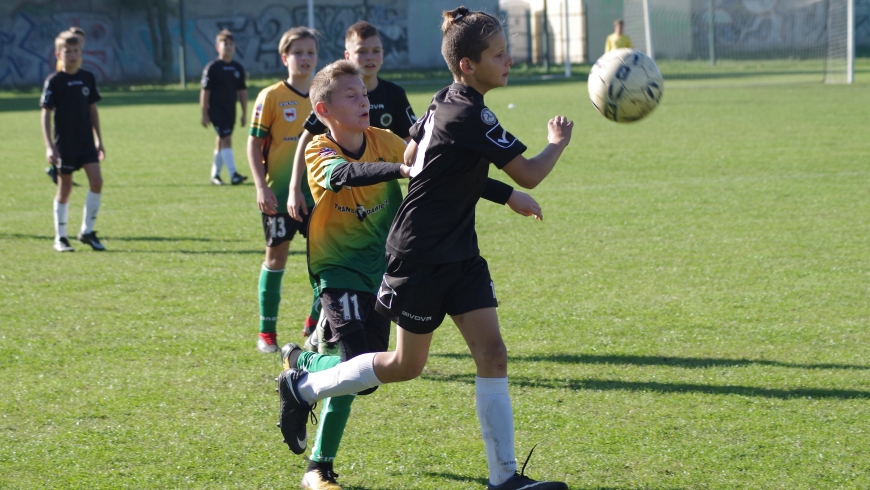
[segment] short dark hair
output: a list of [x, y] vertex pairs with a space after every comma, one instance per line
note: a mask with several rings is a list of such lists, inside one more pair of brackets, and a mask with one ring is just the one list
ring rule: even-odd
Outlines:
[[222, 42], [220, 41], [229, 40], [234, 42], [234, 38], [232, 33], [231, 31], [227, 29], [223, 29], [217, 34], [216, 39], [216, 44]]
[[354, 63], [348, 60], [340, 60], [332, 63], [321, 69], [313, 78], [309, 93], [310, 101], [313, 108], [317, 103], [322, 102], [330, 103], [333, 92], [336, 89], [337, 81], [341, 76], [353, 76], [360, 77], [360, 70]]
[[364, 40], [376, 36], [380, 37], [379, 31], [377, 29], [374, 25], [364, 20], [362, 20], [353, 24], [347, 28], [345, 36], [345, 43], [351, 40], [355, 37]]
[[461, 75], [460, 63], [461, 59], [468, 58], [476, 62], [480, 62], [482, 53], [489, 47], [486, 40], [489, 36], [503, 31], [502, 23], [494, 16], [484, 12], [473, 12], [462, 6], [456, 9], [443, 12], [441, 52], [451, 72], [457, 77]]
[[71, 47], [81, 46], [80, 40], [73, 32], [69, 31], [64, 31], [57, 36], [55, 40], [55, 52], [60, 52], [61, 49], [68, 46]]

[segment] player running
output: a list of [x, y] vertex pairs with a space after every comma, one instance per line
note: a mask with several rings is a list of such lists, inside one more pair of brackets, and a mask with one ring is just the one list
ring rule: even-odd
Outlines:
[[444, 13], [442, 51], [455, 82], [435, 95], [426, 114], [411, 129], [412, 140], [404, 155], [406, 165], [412, 163], [408, 192], [391, 227], [387, 241], [387, 267], [377, 295], [376, 310], [399, 325], [395, 352], [362, 354], [323, 372], [306, 372], [292, 368], [284, 370], [278, 378], [281, 403], [279, 423], [287, 444], [305, 443], [307, 418], [313, 403], [324, 398], [356, 393], [387, 383], [406, 381], [418, 376], [425, 366], [433, 332], [449, 314], [466, 340], [477, 368], [475, 386], [477, 411], [487, 455], [490, 488], [501, 490], [556, 490], [568, 488], [562, 482], [537, 482], [516, 471], [512, 406], [508, 389], [506, 348], [501, 337], [496, 311], [497, 301], [486, 261], [479, 254], [474, 223], [475, 206], [486, 186], [489, 161], [501, 169], [523, 187], [533, 188], [547, 176], [570, 140], [573, 123], [558, 115], [548, 122], [548, 145], [537, 155], [527, 160], [522, 154], [527, 148], [503, 127], [482, 99], [489, 90], [506, 85], [513, 60], [507, 52], [507, 41], [500, 22], [492, 15], [460, 8]]
[[[345, 59], [353, 62], [358, 68], [367, 91], [370, 104], [369, 115], [370, 124], [375, 127], [389, 130], [406, 141], [410, 140], [409, 129], [416, 120], [413, 110], [403, 89], [394, 83], [380, 79], [377, 75], [383, 63], [384, 52], [381, 37], [376, 27], [366, 21], [360, 21], [347, 28], [345, 36]], [[305, 149], [315, 136], [327, 133], [327, 128], [313, 111], [306, 121], [295, 156], [293, 177], [291, 179], [288, 212], [292, 218], [299, 220], [308, 213], [309, 207], [302, 190], [306, 167], [305, 156]], [[303, 327], [303, 336], [310, 336], [318, 319], [316, 315], [309, 315]]]

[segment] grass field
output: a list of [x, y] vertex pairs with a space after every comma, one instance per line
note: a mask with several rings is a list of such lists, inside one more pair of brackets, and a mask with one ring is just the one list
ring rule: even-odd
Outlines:
[[[499, 312], [509, 352], [518, 459], [538, 445], [526, 471], [534, 477], [564, 478], [572, 489], [870, 489], [870, 139], [867, 135], [870, 88], [864, 75], [853, 87], [810, 84], [712, 88], [666, 88], [662, 105], [646, 121], [618, 126], [596, 114], [580, 81], [515, 84], [486, 96], [504, 125], [536, 152], [546, 143], [546, 119], [560, 112], [576, 120], [573, 141], [550, 177], [534, 191], [546, 218], [538, 223], [486, 202], [478, 207], [478, 232], [499, 292]], [[17, 93], [0, 98], [0, 387], [0, 488], [295, 488], [306, 463], [280, 443], [275, 388], [279, 359], [256, 353], [258, 271], [263, 257], [263, 238], [252, 185], [215, 187], [207, 183], [214, 132], [200, 128], [196, 91], [106, 92], [100, 110], [107, 152], [103, 205], [96, 228], [109, 251], [60, 254], [52, 251], [52, 188], [46, 175], [36, 96]], [[437, 331], [427, 369], [416, 381], [382, 387], [375, 395], [357, 400], [335, 468], [345, 489], [480, 489], [486, 484], [486, 464], [473, 404], [473, 364], [455, 327], [449, 321]], [[278, 341], [296, 340], [310, 294], [304, 274], [304, 242], [293, 241], [285, 282]], [[412, 85], [409, 94], [419, 115], [437, 86]], [[70, 232], [78, 229], [86, 187], [73, 189]], [[244, 130], [235, 136], [236, 158], [244, 169]]]

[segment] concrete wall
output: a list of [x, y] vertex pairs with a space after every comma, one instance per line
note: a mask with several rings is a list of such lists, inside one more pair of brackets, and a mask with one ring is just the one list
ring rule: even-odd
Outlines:
[[[99, 82], [152, 82], [160, 80], [161, 72], [154, 60], [153, 37], [144, 12], [127, 7], [119, 0], [3, 0], [0, 4], [0, 86], [38, 86], [54, 69], [53, 40], [59, 32], [74, 25], [82, 27], [87, 33], [83, 67], [96, 73]], [[241, 62], [252, 76], [283, 76], [286, 72], [277, 53], [277, 44], [281, 34], [292, 26], [308, 24], [307, 0], [184, 0], [184, 17], [186, 72], [188, 80], [197, 81], [204, 65], [215, 57], [214, 36], [225, 27], [234, 32], [237, 46], [236, 59]], [[460, 2], [453, 0], [315, 0], [315, 27], [323, 33], [319, 57], [321, 66], [343, 56], [344, 32], [347, 26], [361, 19], [366, 19], [379, 27], [386, 49], [384, 68], [388, 69], [444, 67], [440, 53], [440, 19], [442, 10], [455, 8]], [[181, 27], [178, 11], [179, 0], [167, 0], [170, 7], [168, 25], [173, 47], [173, 79], [178, 80]], [[478, 0], [464, 3], [471, 8], [497, 12], [499, 0]]]

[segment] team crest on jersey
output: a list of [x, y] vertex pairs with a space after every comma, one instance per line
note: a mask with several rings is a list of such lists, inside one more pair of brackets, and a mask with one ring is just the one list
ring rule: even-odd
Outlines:
[[320, 149], [318, 153], [318, 156], [323, 157], [328, 157], [337, 155], [337, 152], [331, 148], [325, 147], [321, 149]]
[[388, 113], [385, 113], [381, 115], [380, 119], [380, 123], [382, 127], [387, 127], [392, 123], [393, 119], [392, 115]]
[[283, 109], [283, 113], [284, 117], [287, 122], [292, 122], [296, 120], [297, 114], [296, 109], [295, 107], [291, 107], [289, 108], [285, 108]]
[[258, 120], [261, 116], [263, 107], [263, 104], [256, 104], [255, 108], [254, 109], [254, 114], [253, 118]]
[[481, 118], [484, 123], [488, 125], [493, 125], [497, 123], [497, 119], [493, 112], [487, 108], [484, 108], [481, 113]]
[[234, 74], [235, 78], [240, 78], [240, 72], [238, 71], [234, 71]]
[[87, 95], [88, 97], [90, 92], [88, 87], [87, 86], [83, 86], [82, 90], [82, 94], [87, 97]]

